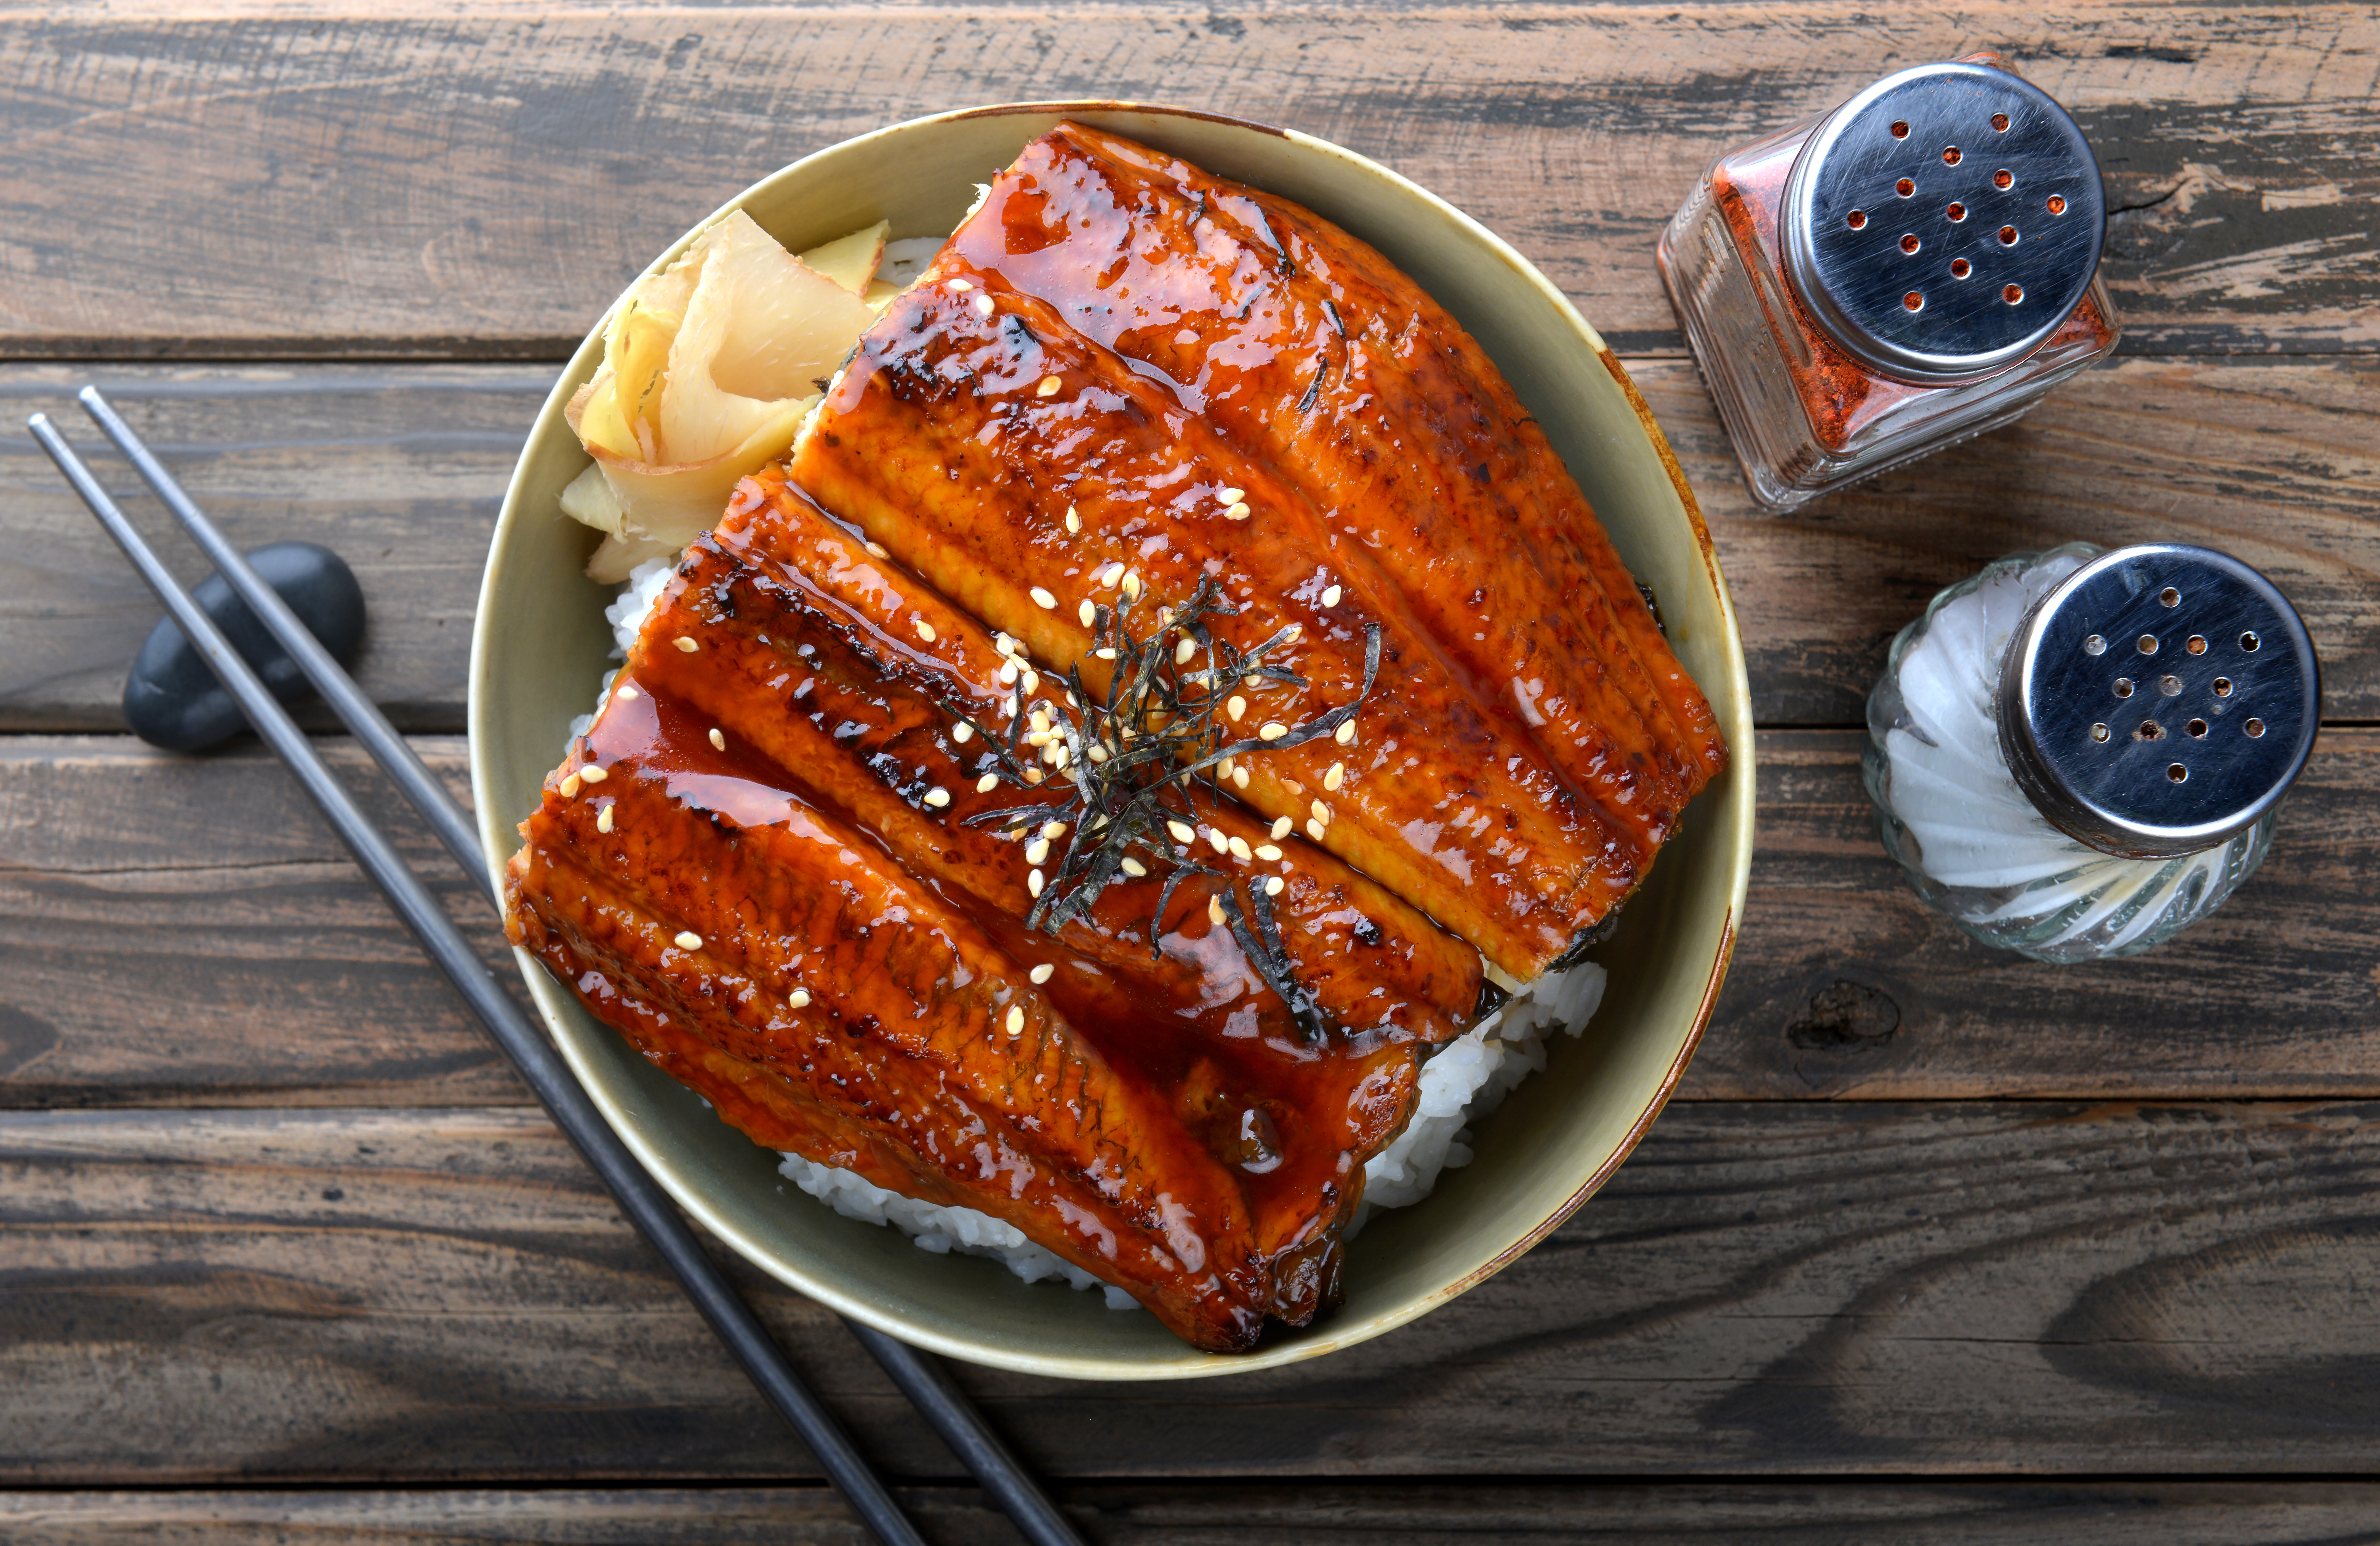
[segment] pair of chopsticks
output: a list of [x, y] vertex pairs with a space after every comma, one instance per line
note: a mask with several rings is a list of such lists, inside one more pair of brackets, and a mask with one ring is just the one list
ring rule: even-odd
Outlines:
[[[793, 1368], [666, 1196], [604, 1120], [565, 1064], [480, 960], [463, 935], [336, 780], [290, 716], [161, 561], [48, 418], [37, 412], [27, 426], [241, 708], [251, 725], [298, 779], [428, 956], [442, 970], [638, 1229], [667, 1262], [692, 1300], [762, 1394], [794, 1427], [861, 1519], [886, 1546], [923, 1546], [921, 1537], [856, 1447]], [[492, 905], [495, 895], [470, 820], [345, 671], [221, 534], [94, 386], [85, 386], [77, 398], [393, 781]], [[844, 1322], [1033, 1546], [1081, 1546], [1079, 1537], [941, 1366], [929, 1356], [871, 1327]]]

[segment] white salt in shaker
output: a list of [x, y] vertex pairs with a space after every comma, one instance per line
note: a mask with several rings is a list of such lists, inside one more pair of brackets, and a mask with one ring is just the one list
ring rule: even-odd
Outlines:
[[2307, 761], [2319, 719], [2319, 667], [2303, 623], [2283, 595], [2254, 569], [2214, 550], [2171, 543], [2105, 551], [2074, 543], [2045, 554], [2010, 555], [1943, 592], [1893, 641], [1885, 673], [1870, 697], [1864, 771], [1886, 844], [1921, 895], [1978, 940], [2041, 959], [2064, 963], [2131, 954], [2157, 944], [2212, 910], [2254, 870], [2270, 840], [2275, 809]]

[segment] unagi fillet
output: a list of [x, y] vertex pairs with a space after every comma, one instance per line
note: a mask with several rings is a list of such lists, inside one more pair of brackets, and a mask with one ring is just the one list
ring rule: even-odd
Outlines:
[[[689, 550], [577, 758], [556, 772], [512, 872], [515, 928], [601, 1014], [752, 1137], [910, 1194], [981, 1209], [1140, 1298], [1191, 1341], [1218, 1349], [1247, 1345], [1267, 1316], [1301, 1325], [1337, 1299], [1341, 1231], [1361, 1196], [1363, 1164], [1405, 1125], [1425, 1051], [1461, 1033], [1480, 1001], [1479, 958], [1398, 897], [1312, 845], [1273, 834], [1231, 802], [1196, 799], [1198, 830], [1241, 846], [1200, 857], [1235, 880], [1282, 879], [1275, 913], [1290, 959], [1330, 1029], [1319, 1044], [1303, 1033], [1207, 907], [1217, 883], [1193, 879], [1153, 920], [1160, 884], [1117, 885], [1054, 936], [1027, 931], [1029, 846], [966, 818], [1026, 802], [1024, 791], [976, 789], [991, 754], [952, 735], [1002, 714], [1003, 658], [979, 625], [827, 519], [777, 475], [748, 480], [721, 527]], [[885, 1032], [915, 1021], [937, 1023], [1014, 1102], [995, 1112], [977, 1089], [952, 1090], [936, 1053]], [[864, 942], [898, 931], [878, 968], [803, 953], [822, 931]], [[998, 1073], [1014, 1013], [1046, 1041], [1031, 1072]], [[990, 1176], [948, 1170], [969, 1133], [994, 1133], [1005, 1162]], [[804, 894], [850, 889], [856, 870], [875, 889], [821, 919], [799, 911]], [[1098, 1134], [1105, 1149], [1050, 1148], [1036, 1102], [1059, 1133]], [[665, 943], [680, 928], [702, 943], [680, 959]], [[1114, 1176], [1150, 1179], [1111, 1197]]]
[[1255, 760], [1245, 798], [1262, 816], [1323, 821], [1318, 840], [1523, 979], [1535, 977], [1586, 936], [1641, 881], [1685, 801], [1725, 763], [1713, 721], [1569, 475], [1474, 341], [1379, 255], [1308, 213], [1132, 143], [1067, 125], [1030, 145], [909, 293], [863, 339], [791, 463], [795, 481], [975, 614], [1061, 663], [1089, 650], [1076, 606], [1107, 598], [1119, 570], [1177, 605], [1208, 576], [1240, 607], [1244, 646], [1293, 624], [1304, 631], [1288, 657], [1312, 687], [1247, 692], [1249, 723], [1293, 721], [1354, 696], [1368, 625], [1382, 630], [1385, 665], [1354, 745], [1318, 744]]

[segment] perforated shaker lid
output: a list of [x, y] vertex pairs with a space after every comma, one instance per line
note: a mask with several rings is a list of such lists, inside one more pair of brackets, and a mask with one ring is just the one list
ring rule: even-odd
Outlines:
[[2255, 569], [2218, 551], [2180, 544], [2146, 544], [2110, 551], [2082, 566], [2041, 598], [2020, 627], [2004, 661], [1998, 705], [1999, 741], [2016, 780], [2047, 820], [2080, 841], [2109, 853], [2145, 858], [2175, 857], [2214, 847], [2252, 824], [2279, 801], [2305, 765], [2317, 731], [2320, 697], [2318, 663], [2304, 625], [2290, 603]]
[[1976, 63], [1939, 63], [1897, 72], [1858, 93], [1828, 117], [1799, 153], [1788, 186], [1783, 223], [1787, 271], [1818, 323], [1846, 348], [1890, 374], [1924, 383], [1975, 379], [2020, 360], [2045, 343], [2082, 299], [2099, 264], [2107, 225], [2096, 157], [2072, 117], [2049, 95], [2013, 73]]

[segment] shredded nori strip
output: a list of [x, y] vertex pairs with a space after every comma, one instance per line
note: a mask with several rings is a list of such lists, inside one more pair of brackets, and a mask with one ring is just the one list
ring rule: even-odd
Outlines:
[[[1114, 651], [1114, 673], [1104, 702], [1084, 685], [1078, 665], [1067, 669], [1063, 692], [1029, 700], [1020, 681], [1004, 706], [1011, 720], [1003, 736], [984, 736], [1001, 781], [1048, 794], [1045, 802], [981, 812], [966, 820], [1017, 834], [1052, 821], [1067, 823], [1068, 838], [1025, 921], [1052, 935], [1088, 912], [1107, 887], [1122, 879], [1127, 857], [1165, 872], [1149, 934], [1152, 950], [1160, 949], [1163, 919], [1177, 888], [1194, 875], [1228, 882], [1228, 873], [1202, 863], [1167, 830], [1168, 822], [1198, 824], [1187, 791], [1201, 786], [1215, 799], [1225, 798], [1216, 770], [1223, 761], [1299, 746], [1332, 735], [1357, 713], [1377, 683], [1383, 639], [1378, 625], [1367, 625], [1364, 678], [1356, 698], [1292, 727], [1279, 738], [1222, 740], [1228, 723], [1222, 707], [1235, 688], [1249, 679], [1304, 688], [1307, 680], [1269, 658], [1299, 637], [1298, 627], [1286, 627], [1245, 651], [1212, 631], [1208, 620], [1239, 615], [1212, 577], [1205, 577], [1181, 609], [1161, 613], [1156, 631], [1136, 639], [1131, 625], [1135, 601], [1096, 609], [1093, 648]], [[1325, 1032], [1319, 1007], [1295, 976], [1268, 897], [1255, 885], [1246, 907], [1228, 883], [1215, 896], [1230, 928], [1259, 976], [1281, 997], [1308, 1041]], [[1065, 755], [1064, 765], [1046, 772], [1023, 737], [1034, 709], [1041, 710]], [[1207, 657], [1203, 668], [1174, 658], [1184, 639]], [[1031, 667], [1013, 653], [1020, 676]]]

